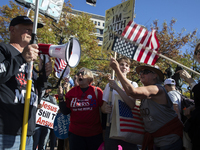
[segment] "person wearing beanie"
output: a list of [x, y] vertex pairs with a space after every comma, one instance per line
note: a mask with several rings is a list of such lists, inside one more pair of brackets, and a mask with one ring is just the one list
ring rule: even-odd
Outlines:
[[[0, 43], [0, 102], [0, 149], [10, 149], [14, 150], [20, 149], [24, 108], [26, 89], [27, 81], [28, 63], [36, 60], [38, 55], [38, 44], [30, 44], [33, 27], [33, 23], [31, 19], [26, 16], [17, 16], [11, 20], [9, 27], [10, 37], [9, 44]], [[37, 88], [43, 83], [43, 79], [39, 80], [36, 73], [33, 70], [32, 75], [32, 84], [31, 91], [29, 112], [28, 121], [28, 126], [26, 140], [26, 150], [32, 150], [33, 142], [33, 134], [35, 129], [36, 121], [36, 113], [38, 101]], [[47, 77], [52, 71], [52, 63], [48, 62], [45, 68]], [[38, 28], [40, 28], [44, 25], [38, 24]]]

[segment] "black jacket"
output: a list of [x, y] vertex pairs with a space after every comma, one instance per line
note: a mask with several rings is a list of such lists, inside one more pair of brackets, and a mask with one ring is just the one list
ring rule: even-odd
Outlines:
[[[21, 134], [23, 118], [24, 108], [24, 104], [26, 92], [27, 76], [27, 64], [26, 62], [19, 51], [15, 48], [9, 44], [0, 43], [0, 134], [19, 135]], [[35, 127], [36, 110], [37, 106], [38, 97], [34, 86], [36, 82], [37, 78], [37, 74], [33, 72], [32, 81], [32, 88], [31, 93], [29, 113], [28, 124], [28, 128], [27, 135], [33, 135], [33, 134]]]

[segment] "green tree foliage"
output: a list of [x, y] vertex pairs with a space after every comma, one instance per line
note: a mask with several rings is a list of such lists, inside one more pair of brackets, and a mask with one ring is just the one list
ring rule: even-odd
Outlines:
[[[99, 86], [103, 89], [108, 81], [105, 77], [105, 73], [111, 73], [111, 70], [109, 66], [109, 57], [112, 52], [106, 51], [101, 51], [101, 47], [98, 46], [98, 42], [97, 38], [94, 33], [96, 29], [92, 21], [90, 20], [91, 16], [87, 14], [83, 13], [76, 15], [71, 15], [70, 13], [72, 5], [71, 5], [69, 0], [68, 2], [64, 4], [63, 9], [59, 23], [55, 23], [53, 20], [42, 15], [39, 15], [39, 22], [41, 22], [45, 25], [42, 29], [38, 29], [37, 34], [39, 43], [53, 44], [57, 45], [60, 41], [60, 39], [63, 39], [62, 43], [67, 43], [70, 37], [74, 37], [78, 39], [81, 45], [81, 59], [79, 65], [75, 68], [71, 68], [71, 76], [73, 76], [77, 70], [83, 67], [89, 68], [99, 75], [95, 80], [95, 84], [99, 83]], [[173, 27], [177, 21], [173, 18], [170, 23], [164, 22], [160, 28], [158, 25], [158, 20], [154, 21], [151, 27], [157, 30], [157, 36], [159, 40], [160, 46], [159, 52], [163, 55], [168, 57], [178, 62], [190, 67], [194, 65], [193, 58], [190, 53], [181, 54], [180, 52], [181, 48], [195, 41], [196, 29], [191, 33], [185, 33], [184, 30], [180, 33], [176, 32]], [[9, 39], [9, 24], [11, 19], [19, 15], [27, 15], [27, 8], [22, 7], [14, 2], [10, 0], [10, 6], [5, 5], [5, 6], [0, 7], [0, 42], [4, 42], [8, 43]], [[142, 63], [140, 63], [132, 60], [131, 71], [128, 76], [129, 79], [136, 81], [139, 79], [137, 73], [136, 75], [135, 68]], [[163, 72], [169, 67], [168, 64], [171, 64], [175, 70], [176, 65], [160, 57], [157, 64]], [[53, 72], [50, 79], [52, 82], [56, 82], [57, 80], [54, 76]], [[34, 13], [35, 12], [31, 11], [29, 17], [34, 19]]]
[[[78, 39], [81, 45], [81, 59], [79, 65], [75, 68], [71, 68], [71, 76], [75, 75], [76, 70], [82, 68], [80, 67], [85, 67], [96, 71], [105, 69], [103, 67], [109, 65], [103, 60], [107, 59], [107, 54], [101, 52], [101, 47], [98, 46], [98, 42], [97, 38], [94, 34], [95, 30], [95, 26], [90, 19], [92, 17], [84, 13], [75, 16], [70, 14], [72, 5], [71, 6], [70, 1], [66, 2], [68, 3], [64, 3], [62, 12], [59, 23], [56, 23], [51, 19], [43, 15], [39, 14], [38, 22], [45, 24], [43, 28], [37, 30], [38, 43], [53, 44], [58, 45], [61, 40], [63, 44], [68, 43], [69, 38], [74, 37]], [[9, 43], [9, 24], [11, 19], [19, 15], [27, 15], [28, 9], [19, 5], [14, 0], [9, 2], [9, 6], [7, 5], [0, 7], [0, 23], [1, 27], [0, 32], [0, 42]], [[59, 79], [56, 79], [53, 72], [50, 77], [50, 82], [55, 82]], [[30, 10], [29, 17], [34, 21], [34, 11]], [[53, 62], [53, 68], [54, 64], [54, 58], [51, 58]], [[36, 64], [33, 66], [36, 66], [37, 62]]]

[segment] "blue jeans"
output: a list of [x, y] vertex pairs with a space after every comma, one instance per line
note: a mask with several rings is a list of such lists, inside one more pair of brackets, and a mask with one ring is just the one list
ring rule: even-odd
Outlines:
[[[0, 150], [18, 150], [20, 149], [21, 139], [21, 135], [10, 135], [0, 134]], [[33, 143], [33, 139], [32, 136], [27, 136], [26, 141], [26, 145], [25, 149], [28, 150], [32, 150]]]
[[36, 149], [38, 145], [38, 150], [43, 150], [45, 143], [45, 138], [48, 132], [49, 128], [44, 126], [36, 126], [34, 135], [33, 136], [33, 150], [37, 150]]

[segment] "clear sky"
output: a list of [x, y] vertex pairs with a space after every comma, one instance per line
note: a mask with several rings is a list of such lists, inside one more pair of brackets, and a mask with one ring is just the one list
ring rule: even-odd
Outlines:
[[[159, 25], [160, 27], [165, 20], [168, 24], [172, 18], [175, 18], [177, 21], [175, 25], [175, 31], [180, 33], [183, 28], [187, 29], [186, 30], [186, 33], [191, 32], [197, 28], [199, 28], [200, 30], [200, 16], [198, 16], [200, 13], [200, 0], [148, 0], [135, 0], [135, 10], [136, 18], [133, 20], [137, 23], [142, 25], [149, 26], [153, 23], [153, 20], [159, 20]], [[105, 11], [121, 3], [121, 0], [97, 0], [96, 7], [91, 6], [86, 4], [84, 0], [71, 0], [71, 4], [73, 5], [75, 9], [104, 16], [105, 16]]]
[[[200, 30], [200, 0], [135, 0], [135, 10], [136, 18], [133, 20], [138, 24], [144, 25], [150, 27], [153, 22], [153, 20], [158, 20], [159, 25], [160, 27], [165, 20], [169, 25], [171, 18], [175, 18], [177, 21], [174, 27], [176, 33], [177, 32], [181, 32], [184, 27], [186, 29], [185, 34], [194, 31], [194, 30], [199, 28]], [[105, 16], [105, 11], [121, 3], [121, 0], [97, 0], [96, 7], [91, 6], [87, 4], [86, 5], [86, 0], [71, 0], [71, 4], [75, 7], [72, 8], [74, 9], [91, 13], [103, 16]], [[9, 0], [1, 0], [0, 2], [0, 6], [2, 6], [9, 3]], [[200, 33], [199, 29], [198, 31], [198, 35]], [[64, 1], [67, 2], [67, 0]]]

